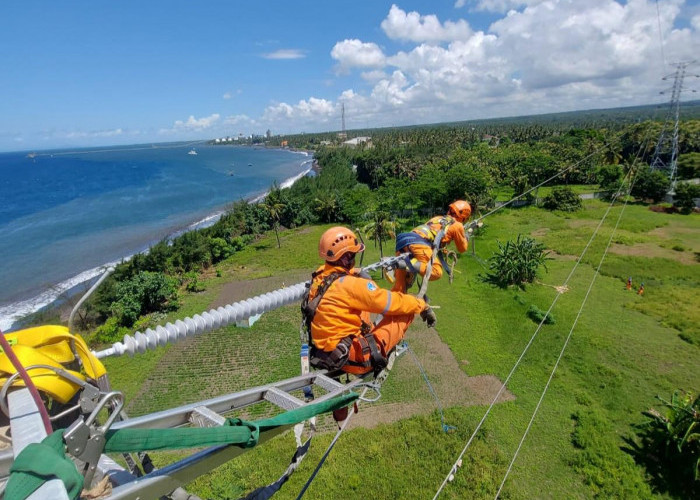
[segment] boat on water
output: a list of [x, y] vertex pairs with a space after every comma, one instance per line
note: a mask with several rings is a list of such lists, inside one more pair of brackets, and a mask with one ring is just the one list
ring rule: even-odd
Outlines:
[[37, 155], [37, 154], [33, 152], [28, 154], [27, 153], [26, 157], [32, 159], [36, 157]]
[[188, 153], [188, 155], [196, 155], [198, 154], [195, 149], [196, 148], [192, 148]]

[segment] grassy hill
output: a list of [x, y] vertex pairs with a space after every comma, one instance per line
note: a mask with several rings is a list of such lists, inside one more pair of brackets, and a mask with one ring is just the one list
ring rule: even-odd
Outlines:
[[[457, 427], [452, 433], [443, 432], [435, 405], [411, 356], [400, 358], [377, 404], [361, 406], [356, 426], [342, 436], [305, 498], [432, 498], [498, 390], [538, 326], [526, 314], [531, 305], [546, 311], [580, 255], [608, 206], [602, 201], [588, 200], [583, 211], [568, 216], [532, 207], [502, 210], [486, 219], [485, 233], [476, 240], [476, 257], [466, 254], [460, 259], [452, 286], [444, 279], [430, 286], [431, 303], [439, 305], [437, 335], [416, 322], [406, 336], [444, 405], [446, 422]], [[673, 496], [673, 492], [654, 490], [645, 470], [625, 450], [627, 438], [634, 438], [635, 426], [645, 420], [640, 412], [658, 404], [654, 396], [669, 397], [675, 389], [700, 391], [700, 261], [700, 218], [654, 213], [644, 205], [629, 205], [553, 380], [502, 492], [502, 498], [645, 498]], [[125, 390], [131, 415], [157, 410], [298, 374], [299, 314], [296, 304], [267, 314], [250, 329], [225, 328], [139, 357], [107, 360], [113, 386]], [[440, 498], [493, 498], [511, 460], [574, 321], [622, 207], [614, 207], [552, 311], [556, 323], [542, 327], [508, 384], [506, 397], [496, 404], [464, 457], [464, 464]], [[190, 315], [215, 306], [301, 281], [317, 266], [316, 243], [327, 225], [284, 231], [280, 250], [272, 234], [226, 261], [207, 282], [207, 291], [190, 296], [173, 318]], [[235, 498], [279, 477], [295, 449], [292, 435], [285, 434], [192, 483], [187, 490], [206, 498]], [[547, 272], [525, 290], [496, 288], [482, 280], [484, 262], [501, 243], [520, 234], [533, 236], [552, 250]], [[276, 498], [295, 498], [334, 435], [328, 431], [317, 437], [307, 458]], [[624, 289], [630, 275], [635, 285], [645, 282], [644, 296]], [[369, 242], [365, 263], [376, 261], [377, 252]], [[155, 460], [165, 464], [173, 455], [161, 454]]]

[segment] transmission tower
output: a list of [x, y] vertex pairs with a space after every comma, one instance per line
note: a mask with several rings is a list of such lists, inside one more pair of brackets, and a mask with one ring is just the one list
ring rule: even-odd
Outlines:
[[[652, 170], [660, 169], [667, 172], [671, 181], [671, 192], [675, 188], [678, 154], [680, 106], [680, 96], [683, 91], [688, 90], [692, 92], [697, 92], [693, 89], [687, 89], [683, 87], [683, 82], [686, 75], [686, 68], [697, 61], [672, 63], [676, 68], [675, 74], [665, 76], [662, 80], [667, 80], [674, 75], [674, 83], [670, 90], [671, 96], [667, 116], [658, 139], [650, 165]], [[673, 122], [673, 131], [671, 136], [668, 132]], [[662, 95], [670, 93], [668, 90], [660, 92]], [[699, 77], [700, 75], [687, 75], [690, 76]]]

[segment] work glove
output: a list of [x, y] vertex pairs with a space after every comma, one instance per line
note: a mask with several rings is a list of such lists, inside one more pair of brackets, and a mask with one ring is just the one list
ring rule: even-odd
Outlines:
[[426, 307], [420, 314], [421, 317], [426, 323], [429, 328], [434, 328], [437, 322], [437, 318], [433, 310], [430, 306], [426, 306]]

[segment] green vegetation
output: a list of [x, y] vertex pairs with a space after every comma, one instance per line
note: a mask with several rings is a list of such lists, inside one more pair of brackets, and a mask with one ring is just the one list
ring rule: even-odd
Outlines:
[[572, 189], [567, 186], [560, 186], [554, 188], [551, 193], [544, 198], [543, 203], [543, 207], [549, 210], [559, 210], [569, 212], [573, 212], [580, 209], [583, 206], [580, 198]]
[[[628, 255], [625, 251], [641, 244], [665, 251], [662, 245], [674, 241], [688, 248], [698, 248], [698, 222], [692, 217], [655, 213], [640, 204], [627, 206], [619, 231], [632, 240], [608, 256], [544, 402], [502, 494], [510, 498], [539, 498], [544, 490], [552, 497], [649, 498], [661, 496], [688, 498], [646, 478], [654, 473], [628, 449], [646, 419], [641, 413], [655, 405], [655, 395], [700, 386], [697, 369], [700, 351], [680, 337], [700, 325], [698, 263], [684, 264], [670, 247], [664, 257]], [[446, 408], [446, 421], [458, 430], [444, 434], [431, 397], [409, 357], [400, 359], [385, 387], [375, 416], [391, 415], [420, 403], [424, 409], [392, 423], [346, 431], [306, 495], [310, 498], [358, 498], [367, 492], [364, 470], [376, 464], [388, 464], [371, 484], [376, 498], [431, 498], [484, 413], [492, 393], [475, 406], [451, 403], [458, 393], [470, 393], [429, 361], [435, 346], [416, 344], [428, 332], [418, 323], [410, 331], [411, 342]], [[108, 368], [114, 387], [127, 387], [128, 413], [137, 415], [298, 374], [298, 305], [265, 314], [252, 329], [228, 328], [134, 358], [109, 359]], [[555, 289], [534, 284], [523, 290], [501, 289], [479, 279], [482, 264], [467, 255], [459, 260], [454, 285], [444, 280], [430, 284], [431, 301], [437, 305], [439, 337], [448, 345], [462, 372], [470, 376], [493, 375], [504, 380], [536, 327], [527, 314], [531, 305], [545, 311], [555, 296]], [[465, 456], [464, 465], [442, 494], [447, 498], [493, 498], [582, 300], [621, 206], [616, 206], [554, 310], [558, 323], [544, 326], [507, 387], [516, 399], [496, 405]], [[327, 225], [280, 231], [281, 250], [272, 231], [219, 265], [223, 278], [206, 278], [206, 292], [183, 296], [180, 317], [207, 309], [216, 300], [219, 285], [236, 279], [244, 287], [260, 281], [266, 288], [252, 290], [246, 297], [304, 279], [318, 262], [314, 246]], [[579, 255], [608, 204], [590, 199], [575, 218], [533, 207], [501, 211], [486, 219], [487, 227], [476, 243], [478, 257], [486, 258], [515, 233], [529, 234], [551, 228], [537, 239], [550, 249], [559, 248], [544, 279], [548, 283], [561, 285], [575, 263], [567, 255]], [[192, 483], [187, 489], [203, 497], [233, 498], [276, 479], [294, 450], [293, 437], [287, 433]], [[279, 494], [280, 498], [295, 498], [334, 434], [324, 433], [316, 437], [309, 456]], [[626, 291], [624, 285], [630, 274], [636, 284], [645, 281], [644, 297]], [[379, 251], [369, 244], [364, 262], [374, 262]], [[677, 310], [686, 323], [668, 326]], [[156, 463], [168, 463], [173, 455], [156, 455]], [[361, 405], [359, 419], [377, 405]], [[322, 429], [333, 430], [327, 420]]]
[[490, 260], [489, 266], [492, 272], [487, 275], [488, 280], [504, 288], [511, 285], [522, 287], [526, 284], [534, 281], [541, 266], [546, 267], [545, 263], [548, 252], [543, 244], [537, 242], [532, 238], [519, 235], [516, 240], [510, 240], [503, 244], [498, 241], [498, 251], [494, 253]]
[[670, 402], [659, 397], [665, 408], [663, 413], [653, 408], [643, 413], [649, 420], [639, 426], [641, 444], [630, 440], [632, 451], [638, 461], [645, 465], [653, 476], [656, 487], [663, 491], [667, 490], [675, 496], [696, 497], [700, 492], [700, 398], [690, 393], [682, 393], [675, 391]]
[[[445, 420], [458, 430], [444, 433], [431, 396], [409, 359], [399, 359], [377, 405], [362, 405], [359, 417], [370, 428], [354, 428], [343, 435], [309, 491], [306, 498], [431, 498], [530, 339], [556, 295], [560, 297], [507, 385], [509, 396], [495, 406], [464, 457], [464, 464], [442, 494], [446, 498], [493, 498], [581, 305], [623, 205], [578, 198], [578, 194], [617, 189], [639, 153], [646, 161], [653, 152], [647, 137], [660, 131], [659, 122], [624, 124], [606, 121], [607, 127], [576, 128], [551, 120], [522, 124], [509, 121], [373, 131], [372, 146], [353, 149], [321, 144], [322, 134], [286, 137], [292, 147], [313, 147], [321, 172], [284, 189], [273, 186], [265, 203], [236, 202], [215, 226], [160, 244], [120, 266], [86, 310], [84, 326], [93, 330], [92, 343], [110, 342], [128, 332], [205, 311], [233, 293], [238, 300], [304, 280], [318, 264], [317, 240], [329, 225], [339, 223], [365, 228], [378, 245], [367, 245], [364, 263], [374, 262], [390, 243], [391, 234], [408, 229], [443, 210], [456, 197], [470, 200], [476, 215], [527, 191], [566, 167], [574, 166], [556, 181], [529, 194], [528, 199], [551, 198], [556, 204], [581, 203], [580, 209], [505, 208], [489, 216], [458, 265], [452, 286], [446, 279], [431, 283], [429, 294], [437, 312], [439, 337], [416, 321], [407, 335], [445, 406]], [[552, 383], [502, 493], [502, 498], [681, 498], [695, 487], [686, 477], [679, 488], [650, 461], [641, 460], [630, 442], [647, 451], [653, 439], [637, 435], [656, 394], [670, 394], [681, 388], [698, 393], [700, 356], [700, 234], [697, 216], [653, 212], [643, 202], [661, 196], [659, 175], [643, 170], [633, 195], [641, 201], [628, 203], [608, 253]], [[251, 329], [228, 327], [135, 357], [106, 360], [113, 386], [125, 391], [128, 414], [138, 415], [298, 375], [298, 304], [267, 313]], [[287, 433], [190, 484], [187, 489], [203, 497], [236, 498], [277, 478], [294, 450], [293, 439]], [[295, 498], [333, 436], [326, 432], [317, 437], [309, 456], [279, 494], [279, 498]], [[683, 158], [700, 150], [697, 119], [682, 123], [680, 139]], [[644, 296], [626, 290], [624, 284], [631, 275], [635, 286], [645, 282]], [[148, 307], [139, 309], [133, 304], [140, 293], [151, 298]], [[156, 454], [156, 464], [166, 464], [175, 454]], [[608, 217], [589, 246], [591, 235], [607, 212]], [[332, 421], [322, 419], [321, 429], [332, 430]], [[574, 275], [570, 276], [573, 265], [587, 246]], [[534, 279], [547, 259], [547, 274]], [[565, 294], [557, 288], [567, 281]]]

